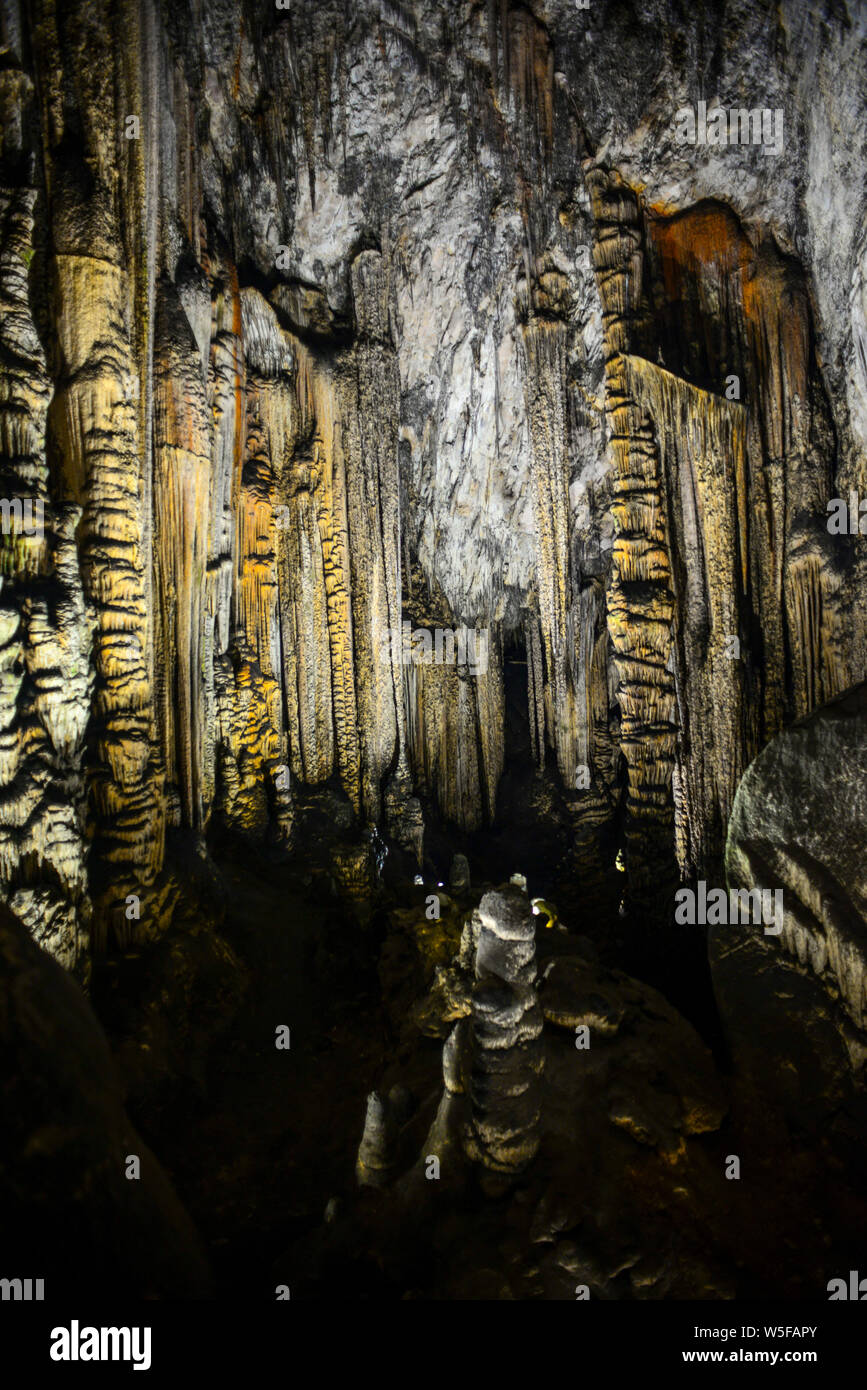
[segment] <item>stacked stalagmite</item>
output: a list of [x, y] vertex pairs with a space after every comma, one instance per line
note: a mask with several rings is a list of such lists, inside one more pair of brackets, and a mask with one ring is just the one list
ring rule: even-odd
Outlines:
[[543, 1021], [536, 993], [535, 920], [526, 894], [516, 887], [485, 893], [478, 908], [479, 927], [475, 950], [475, 977], [471, 1002], [469, 1089], [472, 1110], [466, 1141], [467, 1154], [493, 1176], [509, 1178], [521, 1172], [535, 1156], [539, 1140], [540, 1076], [543, 1064], [541, 1037]]

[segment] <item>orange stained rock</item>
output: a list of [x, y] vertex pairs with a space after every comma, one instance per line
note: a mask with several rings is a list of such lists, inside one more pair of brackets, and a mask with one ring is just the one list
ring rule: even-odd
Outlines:
[[732, 212], [718, 204], [704, 203], [695, 208], [666, 218], [649, 217], [647, 223], [648, 235], [659, 251], [666, 293], [673, 303], [681, 298], [685, 281], [703, 270], [713, 269], [714, 274], [730, 275], [739, 272], [747, 279], [753, 258], [753, 250]]

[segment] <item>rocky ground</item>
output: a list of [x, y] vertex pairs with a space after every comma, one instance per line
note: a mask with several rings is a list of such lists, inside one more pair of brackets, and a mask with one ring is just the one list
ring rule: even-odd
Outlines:
[[[325, 858], [304, 876], [266, 856], [238, 856], [226, 842], [202, 876], [195, 923], [132, 958], [109, 961], [94, 975], [94, 998], [127, 1088], [127, 1109], [167, 1170], [198, 1231], [220, 1296], [267, 1298], [283, 1283], [295, 1297], [430, 1298], [574, 1298], [584, 1286], [592, 1298], [821, 1297], [832, 1262], [848, 1268], [867, 1227], [857, 1110], [810, 1082], [804, 1040], [819, 1015], [809, 977], [794, 972], [791, 997], [802, 997], [800, 1024], [790, 1015], [788, 1042], [811, 1106], [798, 1113], [789, 1087], [770, 1097], [749, 1068], [735, 1064], [701, 970], [702, 931], [689, 949], [655, 954], [655, 972], [670, 997], [692, 995], [691, 1022], [652, 984], [622, 970], [640, 924], [620, 918], [616, 941], [604, 922], [546, 924], [522, 889], [410, 883], [396, 872], [366, 904], [338, 895]], [[534, 1063], [517, 1061], [517, 1080], [535, 1078], [531, 1151], [495, 1172], [466, 1136], [474, 1110], [473, 1016], [479, 933], [486, 903], [493, 932], [507, 902], [528, 927], [530, 996], [541, 1049]], [[483, 1113], [496, 1112], [497, 1067], [484, 1089]], [[292, 1030], [289, 1050], [274, 1047], [279, 1026]], [[510, 1015], [496, 990], [493, 1018]], [[439, 1158], [439, 1176], [426, 1177], [430, 1157]], [[441, 916], [425, 915], [435, 893]]]

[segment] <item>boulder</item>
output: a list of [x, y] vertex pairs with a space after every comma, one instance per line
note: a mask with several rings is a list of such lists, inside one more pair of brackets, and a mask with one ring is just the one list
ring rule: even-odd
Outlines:
[[730, 889], [781, 889], [783, 906], [780, 933], [766, 933], [761, 926], [737, 922], [709, 929], [709, 950], [715, 993], [735, 1060], [754, 1083], [801, 1123], [813, 1124], [842, 1105], [862, 1107], [857, 1079], [867, 1054], [867, 686], [861, 683], [780, 733], [751, 764], [738, 787], [728, 831], [726, 870]]

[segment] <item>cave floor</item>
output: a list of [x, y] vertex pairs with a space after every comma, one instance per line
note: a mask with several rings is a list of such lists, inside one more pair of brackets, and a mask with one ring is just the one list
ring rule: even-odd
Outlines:
[[[416, 1232], [395, 1233], [383, 1194], [372, 1194], [324, 1261], [319, 1255], [329, 1236], [325, 1207], [335, 1198], [337, 1214], [359, 1207], [354, 1171], [368, 1093], [401, 1084], [429, 1111], [441, 1089], [441, 1041], [421, 1035], [409, 1020], [410, 1005], [424, 990], [424, 967], [388, 910], [358, 913], [282, 866], [251, 855], [227, 855], [219, 860], [224, 916], [218, 931], [242, 965], [244, 981], [228, 1027], [201, 1023], [208, 1036], [199, 1038], [194, 1019], [187, 1019], [195, 1056], [179, 1045], [153, 1059], [153, 1072], [133, 1071], [129, 1114], [170, 1174], [207, 1246], [219, 1298], [269, 1299], [281, 1283], [301, 1297], [325, 1297], [352, 1287], [352, 1298], [456, 1297], [441, 1284], [442, 1242], [473, 1251], [483, 1269], [495, 1264], [505, 1231], [515, 1243], [527, 1237], [523, 1214], [544, 1195], [545, 1165], [512, 1207], [462, 1195], [436, 1231], [422, 1219]], [[662, 1223], [684, 1222], [729, 1272], [731, 1292], [743, 1297], [806, 1296], [831, 1244], [837, 1251], [857, 1247], [857, 1233], [867, 1230], [867, 1212], [833, 1162], [814, 1135], [800, 1145], [786, 1132], [769, 1130], [760, 1105], [737, 1093], [722, 1130], [695, 1140], [699, 1162], [680, 1175], [691, 1191], [688, 1208], [673, 1205], [671, 1175], [662, 1164], [646, 1164], [634, 1181], [630, 1201], [647, 1204], [648, 1235]], [[123, 965], [109, 987], [97, 982], [94, 998], [121, 1062], [140, 1023], [120, 982], [134, 964]], [[691, 956], [681, 954], [669, 980], [676, 1007], [693, 992], [693, 1013], [703, 1016], [706, 1041], [714, 1042], [717, 1023], [696, 1001], [705, 985]], [[753, 1164], [756, 1175], [741, 1201], [739, 1185], [716, 1178], [731, 1151]], [[538, 933], [540, 966], [571, 946], [561, 933]], [[642, 952], [622, 947], [610, 951], [634, 968]], [[292, 1030], [289, 1049], [274, 1046], [279, 1027]], [[484, 1281], [471, 1297], [499, 1297]], [[208, 992], [207, 973], [194, 989]]]

